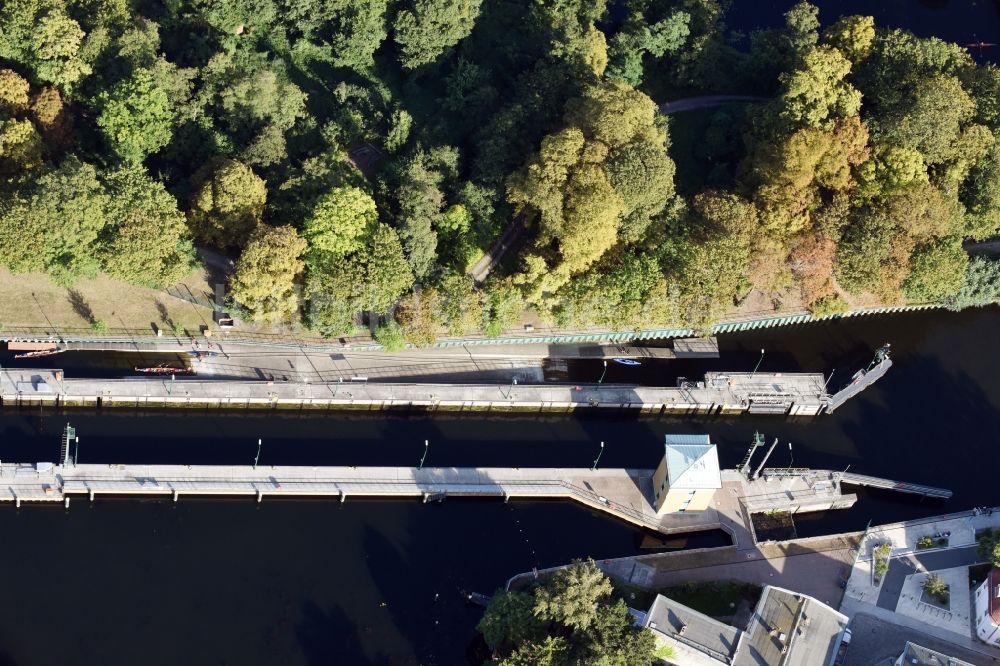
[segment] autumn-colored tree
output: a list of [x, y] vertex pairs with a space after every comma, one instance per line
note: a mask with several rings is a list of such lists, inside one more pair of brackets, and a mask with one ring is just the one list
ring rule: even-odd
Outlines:
[[31, 101], [30, 114], [40, 132], [48, 155], [58, 155], [68, 149], [73, 140], [73, 118], [66, 107], [58, 90], [53, 87], [45, 87], [35, 95]]
[[823, 41], [834, 47], [854, 64], [858, 63], [866, 59], [871, 53], [876, 34], [874, 19], [870, 16], [843, 16], [823, 31], [822, 36]]
[[29, 98], [29, 82], [11, 69], [0, 69], [0, 117], [5, 116], [9, 118], [22, 115], [28, 110]]
[[306, 243], [291, 226], [271, 227], [261, 225], [253, 234], [240, 256], [230, 283], [230, 295], [248, 314], [252, 320], [267, 324], [286, 323], [295, 319], [300, 308], [295, 284], [304, 269], [304, 262], [300, 259], [306, 248]]
[[420, 347], [432, 345], [437, 339], [443, 325], [443, 316], [441, 299], [437, 290], [433, 288], [427, 288], [414, 291], [401, 300], [397, 315], [397, 319], [403, 328], [406, 340], [415, 345]]
[[17, 174], [35, 169], [42, 164], [42, 139], [31, 121], [26, 119], [15, 120], [0, 120], [0, 174]]
[[791, 249], [788, 262], [801, 287], [806, 304], [811, 304], [835, 294], [835, 289], [832, 281], [834, 260], [836, 252], [836, 243], [829, 237], [819, 234], [807, 234], [800, 238]]
[[222, 248], [240, 247], [260, 221], [267, 195], [265, 182], [248, 167], [236, 160], [220, 159], [207, 164], [195, 177], [196, 186], [190, 202], [189, 221], [193, 234], [202, 242]]

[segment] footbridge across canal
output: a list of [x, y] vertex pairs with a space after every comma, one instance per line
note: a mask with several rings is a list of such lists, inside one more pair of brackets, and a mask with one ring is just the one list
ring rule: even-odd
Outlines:
[[[67, 449], [64, 465], [12, 463], [0, 463], [0, 502], [70, 504], [71, 498], [150, 496], [178, 501], [181, 497], [248, 497], [260, 502], [267, 498], [327, 497], [341, 502], [358, 497], [422, 498], [425, 503], [453, 496], [535, 500], [570, 500], [650, 531], [665, 535], [719, 529], [729, 534], [738, 549], [753, 548], [756, 543], [751, 514], [777, 511], [796, 513], [851, 507], [857, 499], [855, 495], [841, 493], [839, 472], [812, 469], [793, 476], [767, 475], [751, 481], [737, 470], [722, 470], [721, 483], [706, 511], [658, 514], [652, 505], [654, 469], [535, 468], [456, 468], [305, 466], [75, 464]], [[63, 441], [68, 446], [75, 434], [68, 429]]]

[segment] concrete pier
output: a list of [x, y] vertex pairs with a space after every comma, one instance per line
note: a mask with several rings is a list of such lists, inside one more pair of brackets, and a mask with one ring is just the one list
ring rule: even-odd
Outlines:
[[813, 416], [823, 413], [829, 404], [822, 374], [815, 373], [708, 373], [702, 381], [686, 381], [676, 387], [651, 387], [616, 384], [477, 384], [379, 383], [356, 381], [314, 383], [271, 381], [207, 381], [166, 376], [135, 379], [101, 379], [65, 378], [62, 370], [4, 369], [0, 371], [0, 406], [29, 406], [46, 405], [76, 407], [268, 409], [311, 410], [407, 410], [432, 411], [566, 412], [593, 408], [634, 410], [652, 414], [766, 413]]
[[343, 503], [348, 497], [422, 498], [423, 502], [442, 501], [450, 497], [494, 497], [505, 500], [570, 500], [640, 527], [666, 535], [707, 530], [724, 530], [738, 548], [751, 547], [755, 542], [749, 514], [766, 511], [814, 511], [851, 506], [857, 498], [840, 493], [839, 483], [822, 484], [823, 472], [817, 472], [817, 479], [765, 479], [749, 482], [735, 470], [722, 471], [723, 487], [716, 492], [707, 511], [657, 514], [652, 506], [654, 470], [563, 468], [445, 468], [273, 466], [267, 467], [196, 465], [12, 464], [0, 464], [0, 501], [51, 503], [67, 501], [71, 496], [157, 496], [177, 502], [181, 496], [241, 496], [261, 501], [265, 497], [331, 497]]

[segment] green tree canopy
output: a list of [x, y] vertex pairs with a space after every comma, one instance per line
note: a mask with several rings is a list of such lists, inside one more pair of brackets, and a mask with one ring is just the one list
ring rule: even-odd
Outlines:
[[610, 582], [592, 560], [578, 561], [568, 567], [558, 570], [547, 585], [536, 589], [534, 614], [544, 621], [554, 621], [574, 629], [585, 630], [592, 627], [598, 620], [598, 610], [600, 602], [610, 595], [612, 588]]
[[335, 188], [318, 199], [313, 209], [311, 216], [306, 219], [303, 234], [309, 245], [309, 252], [315, 262], [329, 261], [356, 252], [367, 244], [378, 220], [378, 214], [375, 202], [368, 194], [359, 188], [347, 186]]
[[845, 80], [851, 69], [851, 62], [836, 49], [829, 46], [818, 46], [805, 53], [800, 67], [781, 77], [784, 85], [781, 95], [776, 103], [780, 105], [782, 118], [791, 125], [829, 129], [834, 118], [857, 115], [861, 105], [862, 94]]
[[858, 63], [866, 59], [871, 53], [876, 33], [874, 19], [870, 16], [843, 16], [823, 31], [823, 41], [829, 44], [835, 48], [854, 64]]
[[903, 286], [904, 292], [909, 299], [920, 302], [939, 302], [956, 294], [963, 285], [969, 262], [968, 256], [958, 239], [951, 238], [929, 243], [916, 249], [911, 257], [911, 270]]
[[29, 82], [11, 69], [0, 69], [0, 116], [13, 117], [21, 115], [28, 110], [29, 102]]
[[119, 83], [100, 96], [98, 103], [100, 110], [97, 122], [112, 150], [125, 162], [134, 164], [142, 161], [168, 144], [171, 138], [174, 115], [171, 102], [166, 91], [158, 85], [152, 72], [147, 69], [139, 69], [129, 78]]
[[263, 211], [267, 194], [265, 182], [247, 166], [235, 160], [219, 159], [205, 166], [195, 177], [196, 186], [190, 202], [189, 221], [193, 234], [201, 241], [221, 248], [238, 247], [244, 242], [259, 222]]
[[81, 47], [85, 34], [79, 23], [68, 15], [66, 5], [59, 0], [9, 0], [0, 9], [0, 58], [20, 64], [31, 72], [33, 80], [52, 83], [67, 90], [92, 71], [90, 66], [81, 56]]
[[104, 177], [109, 197], [106, 226], [101, 230], [99, 254], [104, 270], [114, 276], [129, 282], [151, 286], [169, 285], [181, 280], [189, 271], [193, 257], [188, 228], [173, 196], [167, 192], [162, 182], [151, 178], [143, 167], [123, 168]]
[[252, 320], [266, 324], [285, 323], [296, 319], [299, 307], [298, 297], [295, 288], [297, 279], [305, 268], [301, 257], [306, 248], [306, 243], [291, 226], [271, 227], [261, 225], [253, 234], [240, 256], [230, 283], [230, 295], [250, 316]]
[[64, 160], [58, 168], [47, 171], [25, 189], [15, 192], [0, 209], [0, 261], [14, 272], [45, 271], [62, 283], [67, 284], [80, 277], [93, 275], [99, 266], [95, 253], [97, 239], [106, 222], [110, 199], [98, 178], [96, 168], [73, 157]]
[[611, 581], [589, 560], [585, 562], [578, 561], [554, 574], [527, 592], [498, 592], [492, 599], [479, 626], [487, 643], [494, 651], [495, 663], [508, 666], [567, 666], [571, 664], [587, 664], [615, 666], [634, 666], [654, 663], [655, 641], [650, 631], [636, 627], [625, 603], [611, 597], [612, 590]]
[[620, 229], [630, 241], [640, 238], [652, 217], [662, 211], [673, 195], [673, 164], [666, 152], [666, 134], [655, 122], [656, 107], [648, 97], [624, 85], [609, 83], [588, 87], [582, 96], [568, 103], [565, 119], [566, 128], [544, 138], [539, 152], [508, 180], [508, 200], [512, 203], [539, 212], [540, 231], [533, 250], [525, 259], [525, 268], [520, 279], [530, 300], [537, 300], [545, 291], [553, 291], [596, 262], [618, 241]]
[[394, 23], [394, 38], [399, 47], [400, 61], [404, 68], [413, 69], [433, 62], [444, 52], [469, 35], [479, 14], [482, 0], [413, 0], [397, 13]]
[[996, 303], [1000, 298], [1000, 262], [991, 257], [977, 256], [970, 259], [961, 287], [957, 293], [950, 297], [945, 299], [945, 304], [951, 309], [957, 310], [969, 307], [981, 306]]
[[43, 149], [41, 137], [30, 120], [25, 119], [19, 120], [0, 120], [0, 174], [18, 174], [35, 169], [42, 164], [42, 153]]
[[477, 626], [489, 646], [494, 649], [504, 645], [520, 645], [526, 642], [540, 639], [544, 633], [545, 626], [535, 615], [535, 600], [532, 595], [522, 592], [510, 591], [495, 594], [490, 600], [483, 617]]

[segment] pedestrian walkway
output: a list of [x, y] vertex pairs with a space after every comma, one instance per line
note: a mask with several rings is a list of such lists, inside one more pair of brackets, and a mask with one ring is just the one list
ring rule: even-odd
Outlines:
[[[969, 572], [968, 565], [906, 575], [895, 609], [896, 613], [904, 615], [925, 623], [935, 625], [972, 638], [971, 607], [971, 593], [969, 585]], [[938, 575], [949, 587], [948, 601], [944, 603], [929, 597], [922, 587], [924, 583], [931, 575]]]

